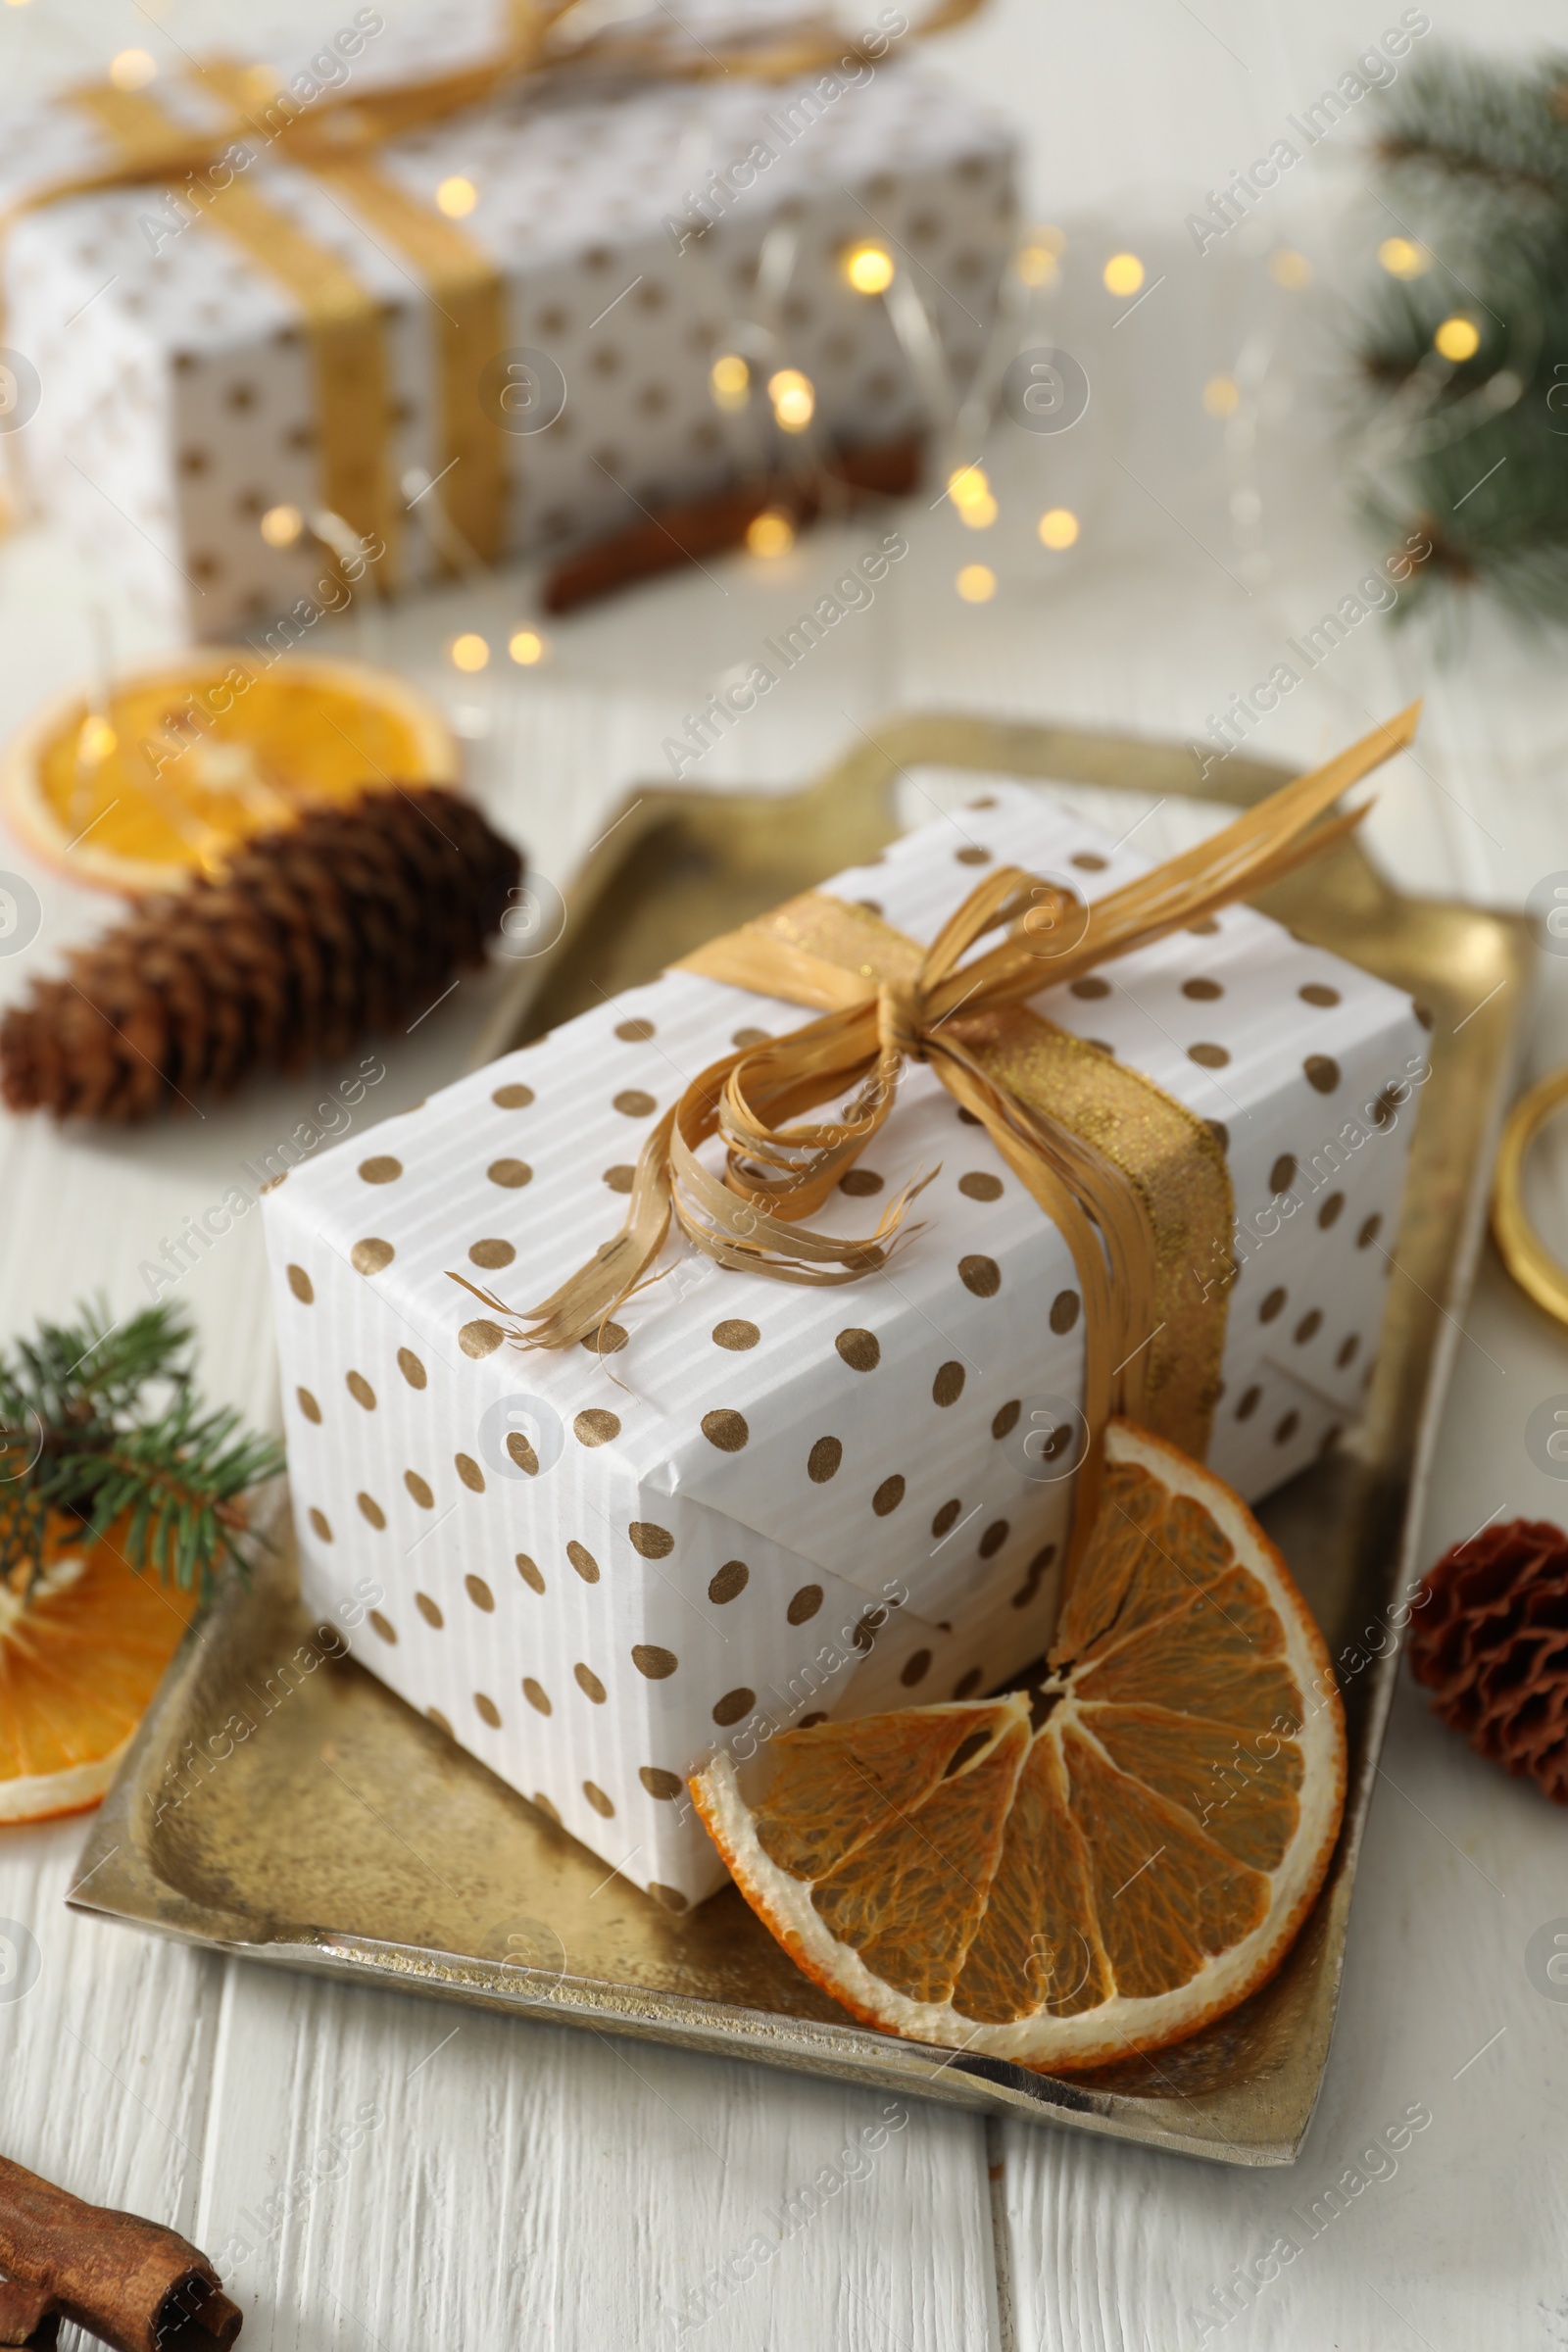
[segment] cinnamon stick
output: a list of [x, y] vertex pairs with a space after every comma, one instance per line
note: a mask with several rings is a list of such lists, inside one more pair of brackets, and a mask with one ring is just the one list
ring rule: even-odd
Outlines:
[[0, 2277], [11, 2283], [0, 2283], [0, 2344], [51, 2346], [64, 2318], [122, 2352], [227, 2352], [242, 2327], [242, 2313], [222, 2292], [217, 2275], [200, 2251], [172, 2230], [127, 2213], [93, 2206], [0, 2157]]
[[824, 477], [844, 489], [862, 494], [900, 498], [918, 485], [924, 445], [917, 435], [848, 451], [826, 461], [819, 476], [805, 482], [786, 475], [724, 490], [707, 499], [663, 507], [645, 520], [567, 557], [548, 575], [542, 601], [554, 615], [648, 577], [708, 556], [725, 553], [741, 545], [752, 522], [772, 507], [789, 514], [797, 529], [808, 526], [821, 513], [824, 501]]
[[0, 2281], [0, 2347], [27, 2347], [27, 2352], [50, 2352], [57, 2341], [61, 2316], [60, 2308], [48, 2290]]

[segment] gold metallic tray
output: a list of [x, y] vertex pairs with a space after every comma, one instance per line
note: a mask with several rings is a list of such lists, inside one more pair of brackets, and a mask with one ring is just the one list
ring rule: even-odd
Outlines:
[[[285, 1549], [244, 1589], [231, 1585], [186, 1639], [96, 1821], [72, 1899], [80, 1906], [247, 1956], [1052, 2122], [1247, 2165], [1290, 2162], [1310, 2118], [1329, 2053], [1353, 1878], [1397, 1665], [1392, 1653], [1345, 1676], [1351, 1772], [1344, 1831], [1317, 1908], [1276, 1979], [1224, 2021], [1161, 2057], [1061, 2081], [858, 2029], [787, 1960], [730, 1888], [678, 1921], [613, 1874], [351, 1661], [317, 1663]], [[1421, 1489], [1482, 1230], [1491, 1149], [1508, 1085], [1531, 954], [1523, 921], [1396, 894], [1350, 842], [1259, 902], [1294, 929], [1408, 990], [1433, 1012], [1433, 1075], [1424, 1090], [1378, 1365], [1363, 1423], [1341, 1449], [1273, 1496], [1262, 1510], [1339, 1658], [1386, 1619], [1411, 1569]], [[1198, 797], [1191, 754], [1175, 746], [953, 715], [896, 719], [808, 791], [780, 798], [646, 789], [591, 858], [570, 895], [565, 930], [550, 953], [524, 967], [484, 1050], [497, 1053], [643, 979], [700, 942], [877, 851], [897, 832], [893, 786], [906, 768], [934, 765]], [[1233, 758], [1207, 797], [1248, 803], [1286, 779], [1287, 771]], [[258, 1727], [239, 1743], [223, 1728], [238, 1714]]]

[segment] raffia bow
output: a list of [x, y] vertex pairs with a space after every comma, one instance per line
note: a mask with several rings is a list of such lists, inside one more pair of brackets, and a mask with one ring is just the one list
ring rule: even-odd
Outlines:
[[[1222, 1153], [1207, 1125], [1145, 1079], [1028, 1010], [1026, 1001], [1254, 894], [1346, 837], [1365, 810], [1327, 816], [1335, 800], [1413, 738], [1418, 703], [1321, 768], [1291, 783], [1204, 842], [1088, 906], [1067, 889], [1007, 866], [981, 881], [925, 951], [863, 910], [812, 894], [708, 945], [675, 967], [819, 1009], [820, 1017], [794, 1031], [725, 1055], [691, 1082], [644, 1142], [623, 1229], [545, 1301], [519, 1313], [457, 1273], [451, 1277], [506, 1318], [522, 1348], [562, 1348], [599, 1333], [615, 1308], [649, 1278], [673, 1221], [685, 1240], [723, 1266], [800, 1285], [850, 1284], [885, 1267], [926, 1175], [904, 1186], [869, 1236], [851, 1239], [807, 1225], [890, 1116], [905, 1063], [925, 1061], [1067, 1240], [1079, 1279], [1087, 1332], [1083, 1411], [1089, 1435], [1074, 1528], [1092, 1521], [1101, 1433], [1113, 1410], [1141, 1419], [1156, 1383], [1156, 1305], [1199, 1318], [1216, 1298], [1200, 1361], [1187, 1352], [1188, 1379], [1169, 1377], [1182, 1358], [1167, 1349], [1161, 1428], [1194, 1453], [1204, 1449], [1223, 1335], [1224, 1288], [1200, 1277], [1229, 1247], [1234, 1210]], [[1168, 1113], [1161, 1151], [1218, 1175], [1205, 1195], [1181, 1187], [1174, 1215], [1160, 1203], [1118, 1131], [1118, 1088], [1137, 1094], [1136, 1115]], [[715, 1136], [726, 1149], [722, 1174], [698, 1155]], [[826, 1121], [792, 1123], [827, 1102], [846, 1105]], [[977, 956], [969, 952], [1000, 927], [1004, 939]]]
[[[764, 26], [755, 33], [704, 45], [673, 22], [642, 34], [609, 26], [573, 42], [563, 29], [587, 0], [512, 0], [504, 39], [490, 56], [465, 68], [361, 92], [323, 93], [269, 133], [292, 162], [337, 158], [433, 124], [526, 80], [567, 73], [691, 80], [743, 76], [777, 83], [840, 64], [880, 62], [891, 43], [871, 48], [817, 13]], [[15, 203], [0, 220], [75, 195], [151, 181], [173, 180], [220, 158], [226, 145], [255, 131], [259, 113], [287, 94], [270, 69], [212, 58], [193, 65], [193, 73], [224, 108], [223, 120], [209, 128], [148, 122], [136, 152], [90, 171], [41, 186]], [[909, 30], [917, 40], [951, 28], [977, 15], [987, 0], [940, 0]]]

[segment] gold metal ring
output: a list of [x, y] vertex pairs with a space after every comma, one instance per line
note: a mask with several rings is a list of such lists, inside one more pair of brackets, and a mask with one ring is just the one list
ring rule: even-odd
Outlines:
[[1525, 1153], [1542, 1127], [1568, 1100], [1568, 1068], [1564, 1068], [1536, 1083], [1514, 1105], [1505, 1123], [1498, 1152], [1492, 1203], [1492, 1227], [1496, 1246], [1511, 1276], [1534, 1300], [1558, 1321], [1568, 1326], [1568, 1271], [1544, 1245], [1524, 1206], [1521, 1178]]

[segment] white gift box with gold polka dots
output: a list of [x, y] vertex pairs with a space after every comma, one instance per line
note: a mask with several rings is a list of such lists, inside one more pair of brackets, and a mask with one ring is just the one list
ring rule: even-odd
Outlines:
[[[747, 1753], [772, 1729], [817, 1715], [989, 1690], [1042, 1651], [1052, 1626], [1072, 1462], [1052, 1440], [1081, 1396], [1083, 1328], [1072, 1259], [1061, 1237], [925, 1066], [906, 1070], [896, 1110], [822, 1222], [864, 1232], [883, 1194], [931, 1169], [917, 1232], [885, 1272], [838, 1289], [794, 1288], [668, 1250], [664, 1275], [623, 1306], [606, 1350], [519, 1351], [453, 1272], [520, 1308], [547, 1295], [619, 1227], [635, 1156], [653, 1119], [739, 1035], [798, 1027], [800, 1009], [672, 970], [292, 1172], [267, 1200], [295, 1507], [310, 1600], [323, 1610], [365, 1577], [382, 1595], [355, 1642], [364, 1664], [628, 1877], [677, 1906], [710, 1892], [722, 1875], [682, 1793], [682, 1775], [717, 1741]], [[1354, 1419], [1374, 1353], [1424, 1057], [1422, 1025], [1407, 998], [1240, 907], [1036, 1001], [1053, 1020], [1112, 1050], [1224, 1131], [1240, 1224], [1211, 1465], [1252, 1499], [1301, 1469]], [[991, 858], [1072, 877], [1091, 898], [1143, 870], [1146, 861], [1032, 789], [1006, 783], [826, 886], [928, 942]]]
[[[912, 271], [960, 388], [977, 362], [1014, 231], [1011, 135], [997, 116], [893, 42], [884, 63], [782, 87], [744, 77], [520, 91], [376, 150], [382, 172], [440, 222], [436, 192], [466, 205], [461, 225], [501, 270], [506, 352], [524, 354], [523, 395], [543, 417], [564, 384], [564, 407], [546, 430], [514, 402], [508, 410], [505, 551], [529, 552], [628, 528], [661, 502], [703, 495], [788, 455], [759, 382], [742, 412], [716, 407], [710, 368], [739, 341], [757, 377], [786, 366], [806, 373], [816, 393], [812, 431], [825, 448], [891, 440], [923, 426], [921, 400], [883, 303], [853, 291], [841, 267], [847, 246], [877, 237]], [[16, 220], [1, 258], [7, 342], [40, 384], [36, 414], [3, 443], [33, 502], [66, 522], [151, 611], [197, 637], [242, 632], [320, 601], [321, 551], [270, 543], [260, 524], [272, 510], [328, 506], [319, 472], [312, 352], [295, 296], [263, 263], [157, 188], [129, 187], [55, 202]], [[437, 314], [408, 258], [330, 182], [283, 160], [263, 132], [241, 181], [369, 291], [380, 309], [388, 382], [386, 471], [393, 485], [445, 472]], [[0, 145], [0, 208], [110, 160], [105, 135], [84, 107], [65, 101], [7, 122]], [[434, 493], [407, 513], [385, 573], [416, 583], [451, 566]], [[175, 71], [163, 71], [146, 95], [198, 132], [214, 121], [212, 98]], [[373, 82], [393, 64], [390, 32], [333, 70]], [[764, 292], [757, 290], [762, 244], [780, 224]]]

